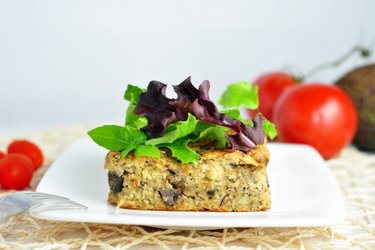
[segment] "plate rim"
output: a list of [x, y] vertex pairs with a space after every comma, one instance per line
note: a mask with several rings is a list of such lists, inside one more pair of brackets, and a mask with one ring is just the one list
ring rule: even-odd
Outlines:
[[[276, 222], [281, 221], [283, 222], [279, 225], [275, 225], [275, 219], [274, 217], [270, 224], [265, 218], [255, 219], [258, 223], [243, 224], [249, 221], [246, 220], [238, 222], [234, 225], [230, 225], [227, 220], [222, 220], [219, 226], [212, 224], [210, 220], [203, 220], [200, 226], [188, 220], [183, 225], [180, 223], [161, 223], [155, 222], [150, 220], [146, 223], [124, 223], [123, 220], [99, 220], [101, 219], [93, 220], [89, 217], [81, 216], [75, 219], [74, 214], [79, 215], [84, 215], [85, 213], [77, 213], [73, 212], [68, 216], [57, 216], [53, 214], [58, 210], [52, 211], [31, 211], [31, 216], [41, 219], [60, 221], [62, 221], [96, 223], [105, 224], [105, 223], [116, 224], [124, 224], [148, 226], [162, 228], [166, 228], [187, 229], [194, 228], [194, 230], [217, 229], [235, 227], [241, 228], [258, 227], [278, 227], [282, 228], [293, 227], [313, 227], [334, 225], [343, 222], [345, 215], [345, 207], [341, 190], [333, 173], [322, 158], [315, 149], [307, 145], [302, 144], [282, 143], [276, 143], [272, 142], [267, 144], [282, 146], [295, 146], [306, 149], [319, 156], [321, 163], [328, 168], [327, 169], [326, 173], [333, 182], [334, 191], [338, 197], [339, 203], [333, 216], [325, 217], [323, 219], [311, 218], [308, 217], [303, 219], [303, 222], [292, 220], [290, 221], [276, 220]], [[56, 159], [51, 165], [42, 178], [37, 186], [36, 191], [40, 191], [41, 187], [46, 180], [46, 175], [48, 178], [48, 172], [54, 169], [54, 166], [58, 165], [61, 160], [76, 144], [88, 142], [89, 138], [79, 138], [69, 145]], [[188, 213], [192, 215], [196, 213], [205, 214], [205, 213], [214, 214], [219, 214], [224, 212], [204, 212], [180, 211], [169, 211], [143, 210], [142, 212], [152, 213], [157, 212], [163, 212], [167, 214], [171, 212], [184, 213]], [[266, 214], [272, 212], [272, 206], [271, 210], [256, 212], [225, 212], [230, 214], [241, 213], [239, 214], [254, 213], [264, 213]], [[127, 222], [137, 222], [131, 219], [133, 215], [120, 216], [126, 218]], [[120, 208], [122, 212], [131, 211], [138, 211], [136, 210]], [[67, 211], [59, 211], [61, 212], [66, 215]], [[263, 220], [263, 224], [258, 222]], [[137, 215], [138, 217], [142, 217], [142, 215]]]

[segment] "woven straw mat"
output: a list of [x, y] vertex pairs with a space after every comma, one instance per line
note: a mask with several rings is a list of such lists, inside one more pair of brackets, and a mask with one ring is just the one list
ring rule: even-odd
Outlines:
[[[327, 162], [338, 181], [345, 199], [346, 213], [345, 221], [341, 224], [330, 227], [300, 228], [256, 228], [238, 229], [234, 228], [208, 231], [197, 231], [165, 230], [139, 226], [64, 222], [50, 221], [35, 219], [27, 215], [15, 217], [0, 225], [0, 249], [143, 249], [149, 248], [162, 249], [306, 249], [375, 249], [375, 154], [365, 153], [359, 151], [352, 146], [342, 151], [340, 156]], [[80, 125], [63, 128], [65, 127], [23, 135], [10, 135], [6, 137], [0, 138], [0, 150], [5, 150], [7, 144], [13, 139], [22, 137], [31, 140], [40, 145], [45, 155], [44, 166], [36, 172], [29, 189], [34, 189], [45, 171], [64, 149], [68, 145], [77, 138], [85, 135], [92, 125]], [[6, 195], [5, 190], [0, 195]]]

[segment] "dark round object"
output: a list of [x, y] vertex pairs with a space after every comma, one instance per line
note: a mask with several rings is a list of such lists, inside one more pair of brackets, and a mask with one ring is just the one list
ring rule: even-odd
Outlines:
[[359, 148], [364, 150], [375, 151], [375, 64], [372, 64], [355, 69], [344, 76], [336, 82], [336, 85], [342, 88], [351, 98], [357, 110], [359, 124], [357, 132], [353, 143]]

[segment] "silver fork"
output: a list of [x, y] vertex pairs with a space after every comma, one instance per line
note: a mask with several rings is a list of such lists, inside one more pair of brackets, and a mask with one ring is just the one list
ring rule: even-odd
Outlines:
[[71, 200], [65, 197], [44, 193], [35, 192], [27, 191], [20, 191], [8, 195], [0, 200], [0, 221], [7, 219], [13, 216], [17, 215], [33, 210], [33, 211], [50, 210], [59, 210], [63, 209], [74, 210], [87, 210], [87, 207]]

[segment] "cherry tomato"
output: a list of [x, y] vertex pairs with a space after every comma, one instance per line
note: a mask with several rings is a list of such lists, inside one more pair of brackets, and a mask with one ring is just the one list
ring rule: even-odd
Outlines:
[[345, 92], [336, 86], [314, 83], [305, 85], [297, 85], [283, 93], [277, 101], [273, 113], [273, 120], [278, 131], [278, 137], [280, 141], [287, 142], [308, 144], [313, 147], [326, 159], [336, 156], [341, 150], [351, 142], [355, 134], [357, 127], [357, 115], [356, 110], [352, 102]]
[[24, 155], [28, 157], [33, 162], [34, 170], [38, 169], [42, 164], [43, 162], [43, 157], [44, 159], [42, 152], [38, 146], [31, 142], [26, 140], [14, 140], [8, 147], [8, 153], [19, 153]]
[[[297, 84], [297, 80], [290, 75], [284, 72], [271, 72], [261, 76], [254, 81], [254, 85], [259, 87], [258, 93], [259, 99], [259, 110], [267, 119], [272, 120], [272, 112], [276, 101], [281, 94], [287, 89]], [[254, 117], [256, 111], [250, 111], [249, 113], [251, 117]]]
[[6, 155], [4, 153], [0, 151], [0, 159], [1, 159]]
[[22, 190], [28, 186], [32, 178], [34, 169], [32, 161], [24, 155], [15, 153], [13, 154], [9, 154], [3, 157], [0, 161], [0, 186], [4, 189], [11, 189]]

